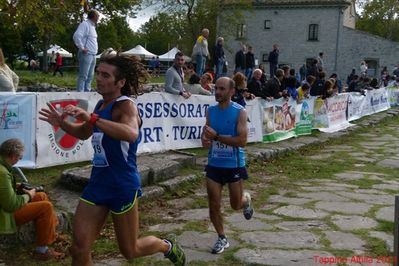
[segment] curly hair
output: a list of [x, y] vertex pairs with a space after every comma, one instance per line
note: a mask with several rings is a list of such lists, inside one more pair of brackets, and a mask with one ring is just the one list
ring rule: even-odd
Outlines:
[[149, 79], [149, 75], [144, 65], [140, 61], [139, 57], [119, 54], [115, 55], [111, 55], [100, 58], [100, 63], [103, 63], [115, 66], [117, 70], [115, 74], [115, 82], [120, 81], [118, 80], [127, 79], [124, 85], [121, 89], [121, 94], [127, 96], [131, 96], [136, 97], [143, 94], [142, 89], [143, 84], [147, 83]]
[[247, 86], [246, 77], [242, 73], [238, 72], [232, 77], [232, 79], [235, 83], [235, 85], [236, 89], [241, 90], [246, 88]]

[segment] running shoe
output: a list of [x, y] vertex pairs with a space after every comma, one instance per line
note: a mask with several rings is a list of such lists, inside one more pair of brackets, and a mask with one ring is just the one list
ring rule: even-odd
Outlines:
[[254, 210], [251, 205], [251, 196], [248, 192], [244, 192], [244, 194], [243, 195], [246, 200], [246, 202], [243, 208], [243, 214], [245, 218], [245, 219], [250, 220], [252, 218], [254, 211]]
[[223, 252], [225, 248], [228, 248], [230, 246], [228, 241], [226, 237], [222, 238], [223, 237], [218, 237], [218, 239], [215, 244], [213, 248], [212, 249], [212, 253], [215, 254], [219, 254]]
[[168, 258], [174, 265], [179, 266], [185, 266], [186, 264], [186, 259], [184, 251], [181, 247], [177, 242], [176, 237], [176, 235], [172, 234], [167, 237], [169, 238], [165, 239], [170, 242], [172, 246], [171, 247], [170, 251], [166, 254], [165, 253], [165, 258]]

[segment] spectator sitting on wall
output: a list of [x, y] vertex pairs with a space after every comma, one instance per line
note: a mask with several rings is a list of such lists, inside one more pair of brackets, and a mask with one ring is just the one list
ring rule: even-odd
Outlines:
[[286, 88], [288, 95], [292, 97], [295, 100], [297, 100], [298, 96], [297, 87], [297, 81], [295, 77], [291, 76], [286, 80]]
[[284, 76], [284, 71], [281, 69], [277, 69], [274, 76], [266, 82], [265, 89], [265, 91], [266, 99], [270, 101], [270, 100], [277, 99], [281, 98], [283, 96], [283, 92], [281, 89], [281, 81], [283, 80]]
[[323, 90], [321, 95], [322, 99], [325, 99], [333, 96], [334, 94], [333, 88], [334, 84], [332, 80], [328, 79], [330, 80], [326, 80], [323, 85]]
[[213, 79], [212, 74], [211, 74], [207, 72], [203, 74], [200, 79], [200, 83], [203, 89], [208, 90], [206, 91], [212, 92], [214, 88], [212, 83]]
[[244, 108], [246, 105], [246, 101], [244, 100], [251, 100], [255, 98], [255, 97], [256, 96], [249, 92], [247, 88], [247, 84], [245, 75], [240, 72], [237, 72], [232, 78], [235, 83], [235, 92], [231, 100], [243, 106]]
[[184, 89], [185, 87], [186, 91], [192, 94], [211, 95], [211, 93], [210, 91], [203, 88], [200, 83], [200, 77], [195, 73], [193, 73], [190, 78], [188, 82], [188, 84], [184, 84]]
[[262, 71], [259, 69], [255, 69], [253, 72], [253, 76], [250, 80], [247, 87], [248, 87], [248, 91], [257, 97], [262, 97], [260, 98], [266, 99], [266, 96], [264, 88], [260, 80], [262, 76]]
[[167, 71], [165, 75], [165, 91], [169, 93], [179, 95], [186, 99], [187, 99], [191, 96], [190, 92], [185, 91], [183, 84], [184, 84], [184, 74], [183, 67], [185, 62], [184, 55], [182, 52], [177, 52], [175, 55], [174, 63]]
[[323, 70], [321, 73], [320, 71], [318, 77], [315, 82], [311, 88], [310, 95], [315, 96], [319, 96], [323, 95], [323, 91], [325, 80], [326, 74]]
[[333, 84], [332, 93], [330, 96], [330, 97], [335, 96], [339, 94], [339, 90], [337, 82], [338, 81], [334, 78], [329, 78], [329, 82], [330, 80]]
[[333, 73], [330, 77], [330, 78], [334, 78], [336, 80], [336, 84], [338, 88], [338, 93], [342, 93], [343, 89], [342, 81], [339, 78], [338, 80], [338, 75], [335, 73]]
[[354, 79], [354, 78], [356, 70], [355, 67], [354, 69], [353, 67], [351, 72], [348, 76], [346, 82], [349, 87], [350, 82]]
[[281, 90], [285, 91], [287, 86], [286, 84], [288, 77], [289, 79], [290, 73], [290, 66], [286, 65], [285, 65], [281, 68], [284, 72], [284, 76], [282, 81], [281, 82]]
[[302, 86], [297, 89], [298, 97], [297, 96], [297, 101], [298, 103], [302, 102], [305, 98], [309, 98], [310, 94], [310, 85], [308, 83], [304, 83]]
[[355, 76], [354, 74], [349, 84], [348, 85], [348, 92], [355, 92], [356, 90], [357, 84], [359, 81], [359, 77], [356, 73]]
[[369, 85], [369, 89], [378, 89], [379, 87], [379, 82], [377, 78], [372, 78], [372, 80], [371, 80]]

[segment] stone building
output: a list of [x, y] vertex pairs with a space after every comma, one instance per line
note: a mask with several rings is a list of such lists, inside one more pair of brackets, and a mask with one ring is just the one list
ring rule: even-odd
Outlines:
[[324, 64], [328, 74], [336, 72], [343, 81], [354, 67], [359, 74], [360, 62], [364, 60], [369, 66], [369, 75], [379, 77], [382, 66], [387, 66], [390, 71], [399, 63], [399, 43], [366, 33], [355, 29], [355, 9], [354, 0], [254, 0], [252, 10], [244, 10], [244, 20], [242, 24], [237, 25], [237, 29], [234, 35], [227, 32], [221, 17], [219, 19], [217, 36], [226, 36], [226, 55], [230, 71], [234, 70], [234, 53], [239, 50], [242, 43], [252, 46], [259, 64], [264, 62], [268, 71], [267, 57], [272, 48], [273, 44], [278, 44], [280, 51], [279, 64], [287, 64], [297, 69], [309, 59], [317, 57], [320, 51], [324, 53]]

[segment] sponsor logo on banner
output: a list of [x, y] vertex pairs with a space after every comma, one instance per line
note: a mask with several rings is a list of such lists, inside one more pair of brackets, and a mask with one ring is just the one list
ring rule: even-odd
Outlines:
[[[63, 130], [59, 127], [52, 126], [52, 132], [48, 133], [48, 137], [50, 141], [51, 145], [51, 149], [54, 150], [57, 155], [68, 158], [71, 154], [74, 155], [80, 150], [84, 142], [68, 134]], [[73, 105], [81, 108], [87, 111], [88, 107], [88, 100], [84, 99], [62, 99], [48, 102], [58, 111], [62, 113], [64, 108], [68, 105]], [[69, 122], [76, 123], [81, 123], [81, 121], [69, 115], [67, 118]]]
[[0, 129], [7, 130], [12, 129], [16, 129], [22, 127], [23, 121], [19, 120], [19, 107], [18, 103], [6, 102], [0, 102]]

